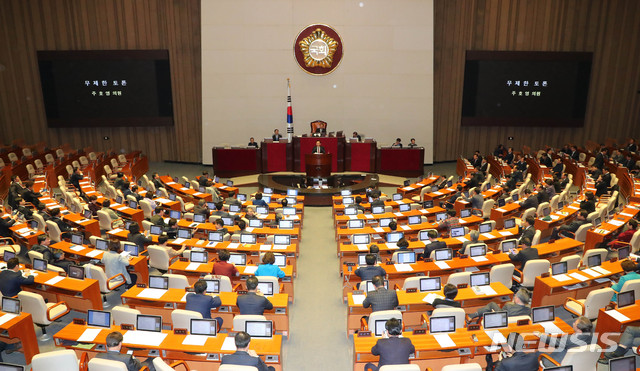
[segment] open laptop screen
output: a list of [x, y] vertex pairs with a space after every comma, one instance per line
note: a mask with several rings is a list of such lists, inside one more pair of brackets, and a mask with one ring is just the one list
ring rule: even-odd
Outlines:
[[441, 288], [441, 277], [430, 277], [426, 278], [420, 278], [420, 291], [422, 292], [433, 291], [439, 291]]
[[618, 258], [619, 260], [623, 260], [629, 257], [630, 250], [630, 246], [628, 245], [618, 249]]
[[516, 222], [515, 218], [510, 218], [512, 219], [508, 219], [504, 220], [503, 224], [505, 229], [509, 229], [515, 227], [516, 223]]
[[195, 335], [216, 336], [217, 321], [213, 319], [198, 319], [192, 318], [190, 321], [190, 334]]
[[190, 260], [191, 262], [200, 263], [207, 263], [208, 261], [208, 253], [205, 251], [191, 251], [190, 254]]
[[158, 225], [152, 225], [149, 230], [151, 235], [158, 235], [162, 234], [162, 227]]
[[275, 260], [274, 265], [275, 265], [282, 268], [285, 267], [286, 267], [286, 256], [282, 254], [274, 254]]
[[597, 254], [599, 255], [593, 255], [588, 257], [588, 267], [600, 266], [601, 264], [601, 255]]
[[15, 257], [17, 255], [13, 252], [5, 250], [3, 254], [3, 260], [4, 262], [8, 262], [8, 260]]
[[416, 262], [416, 254], [412, 251], [408, 251], [410, 252], [398, 252], [397, 255], [397, 263], [402, 264], [412, 264]]
[[430, 333], [442, 333], [455, 332], [455, 316], [446, 316], [442, 317], [431, 317], [430, 322], [429, 329]]
[[617, 309], [627, 306], [631, 305], [635, 303], [635, 294], [634, 290], [631, 290], [623, 292], [617, 294]]
[[487, 233], [492, 231], [492, 223], [483, 223], [479, 225], [479, 232], [482, 233]]
[[70, 265], [69, 268], [69, 277], [81, 280], [85, 279], [84, 278], [84, 268], [80, 266], [74, 265]]
[[466, 218], [470, 216], [471, 216], [471, 209], [464, 209], [460, 210], [460, 217], [462, 218]]
[[[366, 292], [372, 292], [376, 290], [375, 286], [374, 285], [371, 281], [367, 281], [367, 283], [365, 289]], [[389, 282], [388, 280], [384, 280], [384, 286], [387, 290], [389, 287]]]
[[268, 296], [272, 296], [274, 293], [273, 286], [273, 282], [259, 282], [257, 287], [263, 295]]
[[477, 286], [482, 286], [489, 285], [490, 283], [490, 279], [489, 272], [486, 272], [482, 273], [470, 274], [470, 284], [472, 287]]
[[293, 220], [280, 220], [278, 226], [281, 229], [292, 229], [294, 228], [294, 224]]
[[245, 330], [251, 337], [262, 338], [271, 338], [273, 335], [273, 321], [245, 321]]
[[417, 215], [413, 216], [409, 216], [408, 219], [408, 223], [409, 225], [413, 225], [422, 223], [422, 221], [421, 216]]
[[87, 325], [90, 326], [109, 328], [111, 327], [111, 313], [107, 311], [89, 310], [87, 312]]
[[47, 263], [46, 261], [42, 259], [34, 258], [33, 261], [33, 269], [39, 271], [43, 272], [47, 272]]
[[443, 248], [445, 249], [438, 249], [434, 251], [434, 257], [436, 261], [441, 261], [450, 260], [453, 258], [453, 254], [452, 249], [448, 248]]
[[609, 371], [636, 371], [636, 365], [635, 354], [630, 356], [613, 359], [609, 360]]
[[2, 297], [2, 311], [3, 311], [7, 313], [20, 314], [21, 311], [19, 299], [12, 298], [8, 297]]
[[566, 274], [568, 270], [568, 265], [566, 261], [565, 262], [561, 262], [553, 263], [551, 266], [552, 271], [552, 275]]
[[455, 227], [450, 229], [450, 236], [453, 238], [457, 237], [461, 237], [465, 235], [464, 227]]
[[190, 239], [191, 237], [191, 231], [188, 229], [178, 229], [177, 234], [177, 238]]
[[219, 293], [220, 291], [220, 280], [207, 279], [205, 281], [207, 285], [206, 292], [209, 293]]
[[139, 252], [138, 251], [138, 246], [134, 244], [124, 244], [123, 249], [123, 250], [127, 252], [132, 256], [138, 256]]
[[77, 245], [82, 245], [83, 243], [83, 237], [81, 234], [77, 234], [73, 233], [75, 234], [71, 234], [71, 243]]
[[168, 277], [164, 276], [150, 275], [149, 278], [149, 288], [162, 289], [166, 290], [167, 288], [168, 290]]
[[218, 242], [222, 242], [224, 238], [224, 235], [222, 231], [210, 231], [208, 235], [208, 239], [209, 241]]
[[242, 265], [242, 266], [246, 265], [246, 254], [240, 253], [230, 253], [229, 263], [232, 263], [236, 265]]
[[399, 211], [402, 212], [410, 211], [411, 207], [411, 205], [407, 204], [401, 204], [397, 207], [399, 207]]
[[483, 324], [484, 329], [504, 328], [508, 326], [508, 316], [506, 311], [501, 311], [499, 312], [492, 312], [484, 313]]
[[554, 310], [554, 306], [544, 306], [532, 308], [532, 323], [554, 321], [555, 317]]
[[447, 214], [445, 213], [437, 213], [436, 216], [436, 221], [439, 222], [446, 219], [447, 218]]
[[136, 330], [143, 331], [161, 332], [162, 328], [162, 316], [144, 315], [137, 315], [136, 322]]
[[503, 241], [501, 245], [502, 247], [502, 251], [503, 253], [507, 253], [511, 250], [509, 249], [513, 249], [517, 248], [517, 240], [513, 239], [509, 240], [507, 240]]
[[170, 210], [169, 213], [170, 218], [176, 219], [177, 220], [181, 219], [181, 215], [180, 211], [174, 210]]
[[96, 239], [95, 244], [96, 249], [100, 250], [105, 251], [108, 249], [108, 243], [106, 240], [102, 239]]
[[204, 214], [194, 214], [193, 218], [193, 222], [196, 223], [204, 223], [206, 218]]
[[403, 199], [403, 195], [399, 193], [396, 193], [392, 194], [392, 200], [395, 201], [399, 201]]
[[274, 235], [274, 245], [290, 245], [290, 235], [280, 235], [276, 234], [278, 235]]
[[391, 243], [395, 243], [399, 241], [404, 235], [404, 233], [402, 232], [388, 232], [386, 236], [387, 242]]
[[357, 215], [358, 211], [356, 207], [351, 207], [345, 207], [344, 211], [344, 215]]
[[359, 229], [364, 227], [364, 220], [356, 219], [354, 220], [349, 220], [347, 223], [348, 228], [353, 229]]
[[262, 228], [263, 226], [263, 221], [259, 219], [249, 219], [249, 227], [258, 228]]
[[256, 244], [257, 240], [257, 235], [255, 234], [247, 233], [243, 233], [241, 234], [240, 235], [240, 243], [247, 244]]
[[[375, 331], [374, 336], [378, 337], [383, 336], [384, 333], [386, 329], [386, 322], [389, 321], [385, 319], [383, 320], [376, 320], [375, 323]], [[401, 322], [399, 323], [402, 323], [402, 319], [397, 319]]]
[[468, 246], [469, 250], [469, 256], [472, 257], [482, 256], [486, 255], [487, 251], [487, 246], [484, 244], [478, 244], [474, 245]]

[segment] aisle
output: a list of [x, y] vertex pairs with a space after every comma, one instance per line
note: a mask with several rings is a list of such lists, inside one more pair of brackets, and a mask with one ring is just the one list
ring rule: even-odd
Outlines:
[[286, 340], [283, 349], [284, 371], [324, 370], [328, 368], [335, 370], [352, 370], [352, 345], [346, 335], [346, 307], [341, 303], [342, 283], [338, 270], [336, 253], [335, 232], [333, 227], [330, 207], [306, 207], [298, 267], [298, 276], [295, 280], [295, 302], [290, 311], [290, 338]]

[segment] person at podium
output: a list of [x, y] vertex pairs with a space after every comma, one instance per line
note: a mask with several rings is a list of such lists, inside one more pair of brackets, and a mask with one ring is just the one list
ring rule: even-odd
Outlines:
[[279, 133], [279, 129], [275, 129], [274, 132], [274, 134], [272, 136], [272, 140], [275, 141], [279, 141], [282, 137], [283, 136]]
[[316, 143], [314, 147], [313, 146], [312, 154], [322, 154], [326, 153], [325, 148], [322, 146], [320, 141], [316, 141]]

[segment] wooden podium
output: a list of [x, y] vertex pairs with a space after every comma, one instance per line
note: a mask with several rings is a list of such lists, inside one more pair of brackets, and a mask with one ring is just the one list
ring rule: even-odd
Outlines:
[[305, 154], [305, 167], [306, 173], [308, 177], [314, 177], [327, 178], [331, 175], [332, 161], [332, 154]]

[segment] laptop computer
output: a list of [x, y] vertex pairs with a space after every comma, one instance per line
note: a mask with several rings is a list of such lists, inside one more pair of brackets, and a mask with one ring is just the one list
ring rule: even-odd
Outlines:
[[423, 208], [426, 209], [433, 208], [434, 204], [433, 200], [428, 200], [423, 202]]
[[6, 313], [20, 314], [21, 312], [20, 300], [15, 298], [6, 297], [2, 297], [2, 311]]
[[438, 249], [434, 251], [434, 257], [436, 261], [443, 261], [452, 260], [453, 256], [453, 252], [452, 249], [448, 248], [443, 248], [445, 249]]
[[565, 260], [565, 262], [561, 262], [553, 263], [551, 266], [552, 275], [556, 275], [565, 274], [568, 272], [568, 264]]
[[282, 235], [276, 234], [275, 236], [274, 234], [274, 239], [273, 241], [274, 245], [289, 245], [291, 244], [290, 240], [291, 236], [289, 235]]
[[217, 321], [214, 319], [198, 319], [192, 318], [190, 321], [190, 334], [192, 335], [211, 336], [215, 337], [217, 333]]
[[95, 248], [99, 250], [106, 251], [108, 248], [108, 241], [99, 238], [95, 240]]
[[[376, 320], [375, 323], [374, 336], [379, 337], [383, 336], [383, 335], [386, 330], [386, 322], [389, 320], [384, 319], [382, 320]], [[402, 318], [397, 320], [401, 322], [399, 323], [402, 323]]]
[[630, 356], [617, 358], [609, 360], [609, 371], [636, 371], [636, 365], [635, 354]]
[[463, 209], [461, 210], [460, 211], [460, 218], [466, 218], [470, 216], [471, 216], [472, 209]]
[[490, 277], [489, 272], [482, 272], [484, 273], [479, 273], [471, 274], [470, 277], [470, 286], [472, 287], [479, 286], [483, 286], [490, 285]]
[[151, 275], [149, 277], [149, 288], [160, 289], [167, 290], [168, 288], [168, 282], [169, 278], [165, 276]]
[[634, 290], [630, 290], [628, 291], [622, 292], [617, 294], [617, 309], [623, 308], [623, 307], [635, 304], [635, 294]]
[[392, 243], [397, 243], [404, 235], [404, 233], [402, 232], [390, 232], [386, 234], [386, 238], [387, 242]]
[[84, 280], [84, 274], [85, 272], [83, 267], [76, 265], [70, 265], [69, 268], [69, 277], [81, 280]]
[[588, 257], [587, 264], [589, 268], [596, 266], [600, 266], [601, 264], [601, 255], [592, 255]]
[[205, 281], [207, 285], [206, 292], [207, 293], [216, 293], [216, 294], [220, 292], [220, 280], [214, 279], [207, 279], [203, 281]]
[[443, 212], [444, 213], [437, 213], [436, 216], [436, 221], [439, 222], [446, 219], [447, 218], [447, 214]]
[[14, 252], [8, 251], [5, 250], [3, 254], [3, 261], [6, 262], [12, 258], [16, 257], [16, 254]]
[[414, 264], [416, 261], [416, 256], [415, 252], [411, 251], [407, 251], [409, 252], [398, 252], [396, 256], [398, 265], [399, 264]]
[[240, 243], [245, 244], [256, 244], [257, 240], [257, 234], [247, 233], [244, 233], [240, 234]]
[[129, 253], [129, 255], [134, 256], [138, 256], [139, 254], [139, 250], [137, 245], [133, 244], [126, 243], [125, 245], [124, 243], [123, 249], [124, 251]]
[[223, 232], [221, 231], [210, 231], [208, 234], [208, 240], [212, 242], [223, 242], [224, 236]]
[[468, 253], [470, 257], [485, 256], [487, 253], [487, 246], [484, 244], [474, 244], [476, 245], [472, 245], [468, 246]]
[[74, 234], [71, 234], [71, 243], [75, 245], [82, 245], [84, 240], [83, 237], [83, 236], [84, 235], [72, 233]]
[[415, 216], [409, 216], [408, 219], [408, 224], [411, 225], [421, 224], [422, 223], [422, 219], [421, 216], [417, 215], [413, 215]]
[[369, 244], [370, 242], [370, 235], [368, 234], [353, 234], [351, 239], [353, 244]]
[[47, 271], [47, 261], [38, 258], [34, 258], [33, 261], [33, 269], [38, 271], [46, 273]]
[[256, 228], [263, 228], [263, 221], [259, 219], [249, 219], [249, 227]]
[[478, 229], [479, 233], [487, 233], [492, 231], [493, 227], [492, 223], [484, 223], [480, 224]]
[[176, 219], [177, 220], [181, 219], [181, 215], [180, 211], [174, 210], [170, 210], [169, 213], [170, 218]]
[[466, 234], [465, 233], [464, 227], [455, 227], [450, 229], [450, 236], [453, 238], [458, 237], [462, 237]]
[[396, 193], [392, 194], [392, 200], [395, 201], [399, 201], [403, 199], [403, 195], [399, 193]]
[[298, 196], [298, 190], [296, 189], [287, 189], [287, 196], [294, 197]]
[[357, 215], [358, 213], [358, 211], [356, 207], [350, 206], [349, 207], [345, 207], [344, 211], [344, 215]]
[[400, 212], [405, 212], [410, 211], [411, 207], [411, 205], [409, 204], [400, 204], [398, 207]]
[[245, 332], [249, 334], [253, 338], [273, 338], [273, 321], [245, 321]]
[[428, 277], [424, 278], [420, 278], [419, 283], [419, 288], [420, 292], [437, 291], [441, 290], [441, 277]]
[[230, 253], [229, 263], [233, 263], [235, 265], [239, 265], [243, 266], [246, 265], [246, 254], [240, 253]]
[[551, 306], [544, 306], [532, 308], [532, 323], [549, 322], [554, 321], [555, 317], [554, 306], [550, 305]]
[[161, 332], [162, 328], [162, 316], [144, 315], [137, 315], [136, 322], [136, 330], [140, 331]]
[[506, 240], [502, 241], [501, 246], [502, 252], [505, 253], [510, 253], [508, 252], [512, 249], [516, 249], [518, 245], [518, 241], [515, 239], [508, 239], [510, 240]]
[[[372, 292], [376, 290], [375, 286], [371, 281], [367, 281], [365, 289], [365, 292]], [[388, 280], [384, 280], [384, 286], [387, 290], [389, 287], [389, 282]]]
[[0, 371], [24, 371], [24, 366], [7, 363], [4, 363], [0, 362]]
[[623, 260], [629, 257], [630, 251], [630, 246], [628, 245], [618, 249], [618, 258], [619, 260]]
[[504, 229], [508, 229], [512, 228], [516, 226], [516, 219], [514, 218], [510, 218], [512, 219], [505, 219], [503, 223]]
[[273, 282], [258, 282], [258, 287], [257, 287], [264, 296], [273, 296], [274, 292], [273, 286]]
[[149, 229], [151, 235], [161, 235], [162, 233], [162, 227], [158, 225], [151, 225]]
[[294, 227], [294, 221], [292, 220], [280, 220], [278, 224], [279, 229], [293, 229]]
[[111, 313], [107, 311], [92, 310], [87, 310], [87, 326], [106, 328], [111, 328]]
[[192, 230], [180, 228], [182, 229], [178, 229], [177, 234], [177, 238], [188, 239], [192, 238], [191, 237], [191, 231]]
[[430, 317], [429, 326], [429, 332], [433, 334], [434, 333], [448, 333], [455, 332], [456, 328], [455, 327], [455, 316], [445, 316], [443, 317]]
[[190, 260], [191, 262], [200, 263], [207, 263], [208, 261], [208, 252], [206, 251], [191, 251], [190, 254]]
[[501, 311], [497, 312], [488, 312], [483, 314], [483, 327], [485, 330], [489, 329], [504, 328], [508, 326], [508, 315], [506, 311]]

